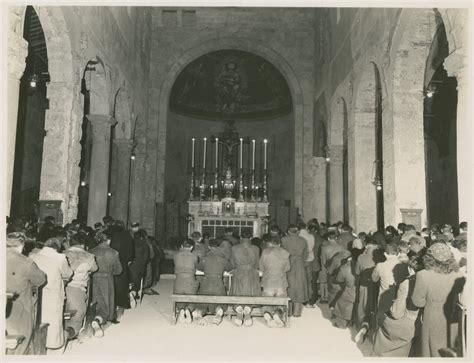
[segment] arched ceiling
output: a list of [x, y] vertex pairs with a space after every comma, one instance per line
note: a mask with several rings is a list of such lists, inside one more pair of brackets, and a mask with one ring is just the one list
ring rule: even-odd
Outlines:
[[199, 118], [222, 120], [230, 119], [241, 120], [272, 118], [288, 114], [292, 111], [292, 99], [289, 87], [283, 76], [277, 68], [260, 56], [240, 50], [219, 50], [204, 55], [196, 59], [186, 66], [176, 79], [171, 92], [170, 101], [170, 108], [174, 112]]

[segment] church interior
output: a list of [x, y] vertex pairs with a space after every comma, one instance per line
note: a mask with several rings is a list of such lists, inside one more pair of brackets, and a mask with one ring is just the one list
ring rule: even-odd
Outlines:
[[[173, 275], [173, 255], [184, 239], [196, 231], [217, 237], [229, 228], [238, 235], [263, 236], [274, 225], [285, 231], [289, 226], [314, 219], [328, 226], [343, 220], [357, 232], [371, 234], [402, 222], [420, 231], [435, 224], [452, 226], [456, 236], [461, 222], [470, 220], [472, 209], [472, 128], [469, 97], [469, 11], [464, 8], [346, 8], [326, 7], [304, 8], [14, 5], [5, 8], [8, 19], [6, 123], [6, 194], [5, 213], [11, 221], [17, 218], [34, 219], [40, 227], [52, 216], [57, 226], [79, 223], [92, 227], [106, 216], [122, 221], [128, 230], [134, 223], [156, 239], [164, 252], [158, 296], [145, 296], [140, 305], [105, 332], [105, 338], [74, 345], [61, 353], [73, 357], [130, 354], [160, 354], [168, 360], [176, 356], [176, 341], [184, 336], [195, 341], [195, 349], [184, 348], [179, 359], [188, 360], [210, 355], [214, 361], [228, 357], [228, 345], [207, 350], [200, 328], [216, 340], [220, 335], [251, 342], [248, 331], [206, 327], [169, 325]], [[254, 326], [261, 345], [275, 345], [274, 351], [238, 352], [235, 359], [303, 359], [311, 354], [322, 359], [354, 359], [370, 355], [367, 343], [357, 345], [351, 332], [330, 327], [328, 306], [304, 311], [302, 319], [293, 319], [290, 329], [265, 331], [264, 326]], [[300, 352], [286, 349], [292, 336], [302, 340]], [[312, 332], [319, 337], [320, 352], [314, 352]]]

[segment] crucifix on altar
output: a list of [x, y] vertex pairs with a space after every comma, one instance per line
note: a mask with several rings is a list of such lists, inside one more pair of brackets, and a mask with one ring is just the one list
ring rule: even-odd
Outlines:
[[[198, 229], [201, 232], [208, 232], [215, 237], [221, 234], [226, 227], [230, 227], [240, 234], [243, 229], [251, 229], [254, 236], [259, 236], [266, 232], [268, 219], [267, 174], [267, 151], [268, 143], [267, 139], [261, 140], [259, 145], [264, 148], [258, 161], [256, 152], [257, 140], [241, 137], [237, 132], [233, 121], [227, 121], [224, 131], [217, 136], [212, 135], [199, 140], [192, 138], [191, 157], [191, 174], [189, 204], [189, 234]], [[196, 154], [196, 142], [202, 142], [203, 156]], [[244, 144], [252, 158], [244, 160]], [[264, 166], [262, 172], [257, 172], [256, 164]], [[194, 167], [199, 159], [199, 168]], [[214, 152], [209, 152], [212, 144]]]

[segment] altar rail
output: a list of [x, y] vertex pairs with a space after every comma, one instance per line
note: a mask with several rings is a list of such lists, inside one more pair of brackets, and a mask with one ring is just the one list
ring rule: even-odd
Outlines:
[[[187, 236], [187, 232], [188, 222], [187, 218], [188, 210], [188, 202], [158, 202], [156, 208], [155, 237], [161, 241], [165, 246], [169, 246], [179, 242], [183, 237]], [[274, 224], [278, 225], [281, 229], [285, 230], [290, 223], [296, 223], [298, 214], [298, 209], [280, 205], [274, 205], [270, 204], [268, 208], [270, 217], [270, 225]]]

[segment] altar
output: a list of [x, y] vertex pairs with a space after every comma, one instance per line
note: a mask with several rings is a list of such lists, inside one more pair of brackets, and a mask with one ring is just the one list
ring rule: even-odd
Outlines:
[[268, 232], [268, 203], [260, 202], [239, 202], [232, 198], [225, 198], [220, 201], [189, 201], [189, 212], [188, 235], [195, 231], [203, 233], [209, 233], [212, 238], [223, 236], [226, 228], [231, 228], [233, 232], [240, 236], [243, 231], [249, 231], [252, 236], [259, 237]]
[[[191, 138], [192, 143], [190, 189], [188, 204], [188, 236], [197, 231], [204, 233], [209, 233], [212, 238], [223, 236], [226, 228], [231, 228], [239, 237], [243, 231], [249, 231], [252, 236], [259, 237], [268, 232], [269, 206], [267, 195], [267, 148], [268, 140], [264, 139], [260, 144], [261, 153], [257, 153], [257, 144], [258, 140], [240, 137], [236, 131], [233, 120], [226, 123], [224, 131], [217, 136], [202, 139], [202, 158], [195, 153], [196, 144], [198, 140]], [[249, 157], [244, 161], [244, 147]]]

